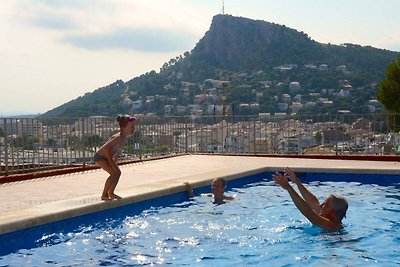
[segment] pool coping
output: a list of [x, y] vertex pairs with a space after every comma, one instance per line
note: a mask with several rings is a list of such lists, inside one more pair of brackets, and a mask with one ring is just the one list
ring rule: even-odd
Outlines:
[[[194, 189], [210, 185], [212, 180], [217, 177], [221, 177], [228, 181], [243, 177], [266, 172], [267, 173], [284, 170], [282, 165], [271, 165], [264, 167], [252, 167], [244, 171], [241, 171], [230, 166], [209, 172], [206, 171], [199, 174], [179, 177], [160, 181], [152, 182], [125, 189], [120, 191], [121, 195], [127, 196], [120, 200], [106, 201], [99, 200], [98, 194], [87, 195], [64, 200], [54, 201], [37, 205], [24, 209], [7, 212], [0, 217], [0, 234], [8, 233], [36, 226], [50, 223], [100, 211], [132, 204], [142, 201], [186, 191], [184, 182], [190, 182]], [[332, 166], [316, 167], [304, 166], [295, 168], [299, 172], [349, 173], [372, 174], [396, 174], [400, 175], [400, 169], [395, 167], [379, 169], [372, 168], [359, 169], [352, 167], [344, 167]]]

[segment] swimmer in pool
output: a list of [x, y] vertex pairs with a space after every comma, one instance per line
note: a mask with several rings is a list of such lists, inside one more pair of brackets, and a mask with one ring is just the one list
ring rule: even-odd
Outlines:
[[[348, 207], [348, 202], [344, 197], [331, 194], [326, 198], [322, 204], [320, 204], [317, 198], [303, 185], [294, 172], [294, 171], [287, 167], [283, 175], [277, 171], [273, 176], [274, 181], [284, 189], [287, 190], [295, 205], [306, 218], [313, 224], [327, 230], [338, 230], [342, 228], [342, 220], [346, 215]], [[289, 179], [296, 184], [302, 196], [302, 198], [289, 183], [288, 180]]]
[[[232, 200], [235, 198], [232, 196], [227, 196], [225, 195], [226, 181], [222, 178], [215, 178], [212, 182], [211, 188], [212, 194], [208, 194], [212, 196], [213, 196], [214, 200], [213, 203], [216, 204], [220, 204], [225, 203], [225, 200]], [[194, 197], [193, 191], [191, 186], [189, 182], [185, 183], [186, 189], [189, 195], [189, 197]]]
[[135, 124], [137, 121], [137, 117], [132, 117], [128, 115], [124, 115], [116, 117], [120, 127], [120, 131], [114, 135], [102, 146], [99, 149], [94, 155], [94, 159], [95, 163], [111, 175], [107, 179], [105, 183], [101, 198], [103, 200], [121, 199], [121, 197], [115, 194], [114, 191], [121, 175], [121, 171], [117, 164], [118, 156], [124, 144], [126, 144], [128, 139], [129, 135], [133, 134], [135, 130]]

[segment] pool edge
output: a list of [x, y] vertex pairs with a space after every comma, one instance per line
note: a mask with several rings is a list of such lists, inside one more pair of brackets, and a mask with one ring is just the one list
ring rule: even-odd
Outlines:
[[[251, 175], [267, 172], [282, 171], [284, 167], [270, 166], [264, 167], [255, 167], [251, 169], [238, 171], [234, 168], [222, 168], [218, 171], [206, 172], [201, 174], [171, 179], [138, 186], [120, 191], [124, 199], [112, 201], [101, 201], [97, 195], [88, 195], [65, 200], [56, 201], [37, 205], [29, 208], [4, 213], [0, 219], [0, 235], [33, 227], [100, 211], [133, 204], [138, 202], [185, 191], [184, 182], [190, 182], [193, 188], [203, 187], [211, 184], [212, 178], [221, 177], [228, 181]], [[297, 171], [304, 172], [320, 172], [333, 173], [337, 172], [346, 173], [375, 174], [393, 174], [400, 175], [400, 169], [357, 169], [349, 167], [323, 167], [325, 168], [315, 167], [293, 166]]]

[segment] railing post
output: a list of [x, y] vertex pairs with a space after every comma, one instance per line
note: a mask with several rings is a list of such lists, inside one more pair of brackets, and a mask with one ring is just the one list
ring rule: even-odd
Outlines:
[[254, 149], [253, 153], [256, 154], [257, 154], [256, 149], [256, 120], [257, 119], [253, 118], [253, 137]]
[[7, 176], [9, 173], [8, 162], [9, 164], [8, 157], [8, 140], [7, 123], [6, 125], [7, 120], [5, 117], [4, 122], [4, 136], [5, 158], [5, 175]]
[[336, 116], [335, 125], [335, 135], [336, 149], [335, 154], [338, 155], [338, 116]]
[[[85, 131], [84, 122], [84, 118], [80, 118], [82, 119], [82, 129], [81, 142], [84, 141]], [[84, 145], [83, 148], [83, 167], [85, 167], [86, 159], [85, 151], [86, 149]]]
[[187, 155], [188, 151], [188, 128], [187, 130], [188, 125], [187, 123], [187, 119], [185, 119], [185, 152]]
[[193, 138], [194, 132], [193, 121], [193, 117], [192, 119], [189, 115], [188, 119], [190, 120], [191, 135], [190, 136], [190, 147], [191, 145], [190, 150], [191, 154], [193, 154], [194, 153], [193, 148], [194, 141]]

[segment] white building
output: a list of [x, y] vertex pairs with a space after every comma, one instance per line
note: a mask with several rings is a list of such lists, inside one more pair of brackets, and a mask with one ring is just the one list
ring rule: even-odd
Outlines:
[[301, 94], [297, 94], [293, 99], [295, 101], [301, 102], [302, 98], [302, 95]]
[[277, 107], [280, 112], [285, 112], [288, 108], [288, 103], [279, 103], [278, 102]]
[[292, 111], [292, 112], [296, 113], [301, 109], [302, 109], [304, 105], [302, 103], [298, 102], [293, 102], [291, 106], [290, 107]]
[[289, 85], [289, 89], [292, 90], [300, 90], [301, 88], [300, 83], [298, 82], [291, 82]]
[[315, 102], [309, 101], [311, 102], [307, 102], [303, 105], [307, 108], [311, 108], [316, 106], [318, 104]]
[[288, 103], [291, 102], [291, 96], [288, 94], [282, 94], [281, 98], [282, 102]]
[[139, 109], [143, 107], [143, 101], [141, 100], [135, 100], [137, 101], [133, 101], [132, 105], [132, 109], [135, 110]]
[[328, 71], [328, 65], [326, 64], [321, 64], [318, 69], [320, 71]]
[[350, 96], [350, 91], [348, 90], [344, 90], [342, 89], [338, 94], [337, 92], [337, 96], [342, 97], [346, 97]]

